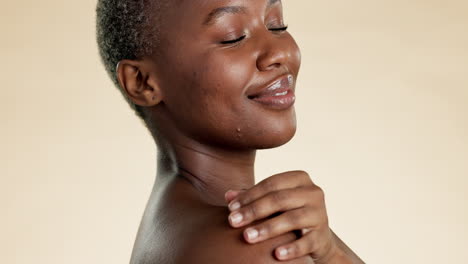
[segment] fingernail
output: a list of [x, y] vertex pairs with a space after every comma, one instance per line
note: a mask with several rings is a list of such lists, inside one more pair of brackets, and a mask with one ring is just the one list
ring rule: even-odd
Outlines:
[[250, 240], [254, 240], [258, 237], [259, 233], [256, 229], [252, 228], [248, 228], [246, 231], [248, 239]]
[[243, 217], [242, 214], [238, 213], [236, 213], [230, 216], [230, 220], [232, 224], [238, 224], [242, 221]]
[[232, 211], [234, 211], [240, 208], [241, 207], [240, 203], [236, 201], [237, 202], [231, 202], [229, 205], [229, 209]]
[[279, 252], [279, 257], [282, 258], [286, 257], [288, 253], [288, 250], [285, 248], [281, 248], [277, 251]]

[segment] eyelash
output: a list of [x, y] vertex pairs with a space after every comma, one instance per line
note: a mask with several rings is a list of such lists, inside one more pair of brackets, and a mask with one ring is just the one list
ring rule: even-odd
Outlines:
[[[244, 35], [236, 39], [226, 41], [222, 41], [221, 44], [233, 44], [242, 41], [244, 38], [245, 40], [246, 35]], [[287, 30], [288, 28], [288, 26], [282, 26], [284, 27], [274, 28], [269, 28], [270, 31], [277, 32], [282, 32]]]
[[273, 31], [279, 31], [277, 32], [286, 31], [288, 28], [288, 26], [282, 26], [284, 27], [275, 28], [271, 28], [268, 30]]
[[233, 40], [223, 41], [222, 40], [221, 44], [232, 44], [242, 41], [244, 38], [245, 40], [246, 35], [244, 35], [239, 38]]

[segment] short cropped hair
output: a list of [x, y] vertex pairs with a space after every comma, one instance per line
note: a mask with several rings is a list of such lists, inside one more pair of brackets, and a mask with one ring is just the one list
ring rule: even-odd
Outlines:
[[120, 87], [116, 73], [116, 67], [119, 61], [125, 59], [136, 60], [144, 56], [151, 55], [158, 42], [159, 31], [157, 25], [159, 17], [157, 8], [161, 6], [161, 0], [98, 0], [96, 11], [96, 26], [97, 42], [102, 62], [107, 72], [117, 88], [118, 88], [137, 115], [145, 121], [146, 117], [142, 107], [134, 104], [127, 96], [125, 91]]

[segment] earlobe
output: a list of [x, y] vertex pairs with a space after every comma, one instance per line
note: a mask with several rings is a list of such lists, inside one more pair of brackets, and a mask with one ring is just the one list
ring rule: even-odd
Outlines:
[[134, 104], [147, 107], [157, 105], [162, 99], [161, 92], [154, 78], [146, 68], [143, 62], [130, 60], [121, 60], [116, 67], [116, 72], [120, 87], [124, 91], [126, 95]]

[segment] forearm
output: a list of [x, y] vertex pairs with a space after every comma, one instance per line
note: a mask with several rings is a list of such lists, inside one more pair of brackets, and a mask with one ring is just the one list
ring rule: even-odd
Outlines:
[[333, 250], [328, 258], [321, 261], [316, 262], [316, 264], [365, 264], [365, 262], [360, 259], [332, 230], [333, 237], [336, 243], [337, 247]]

